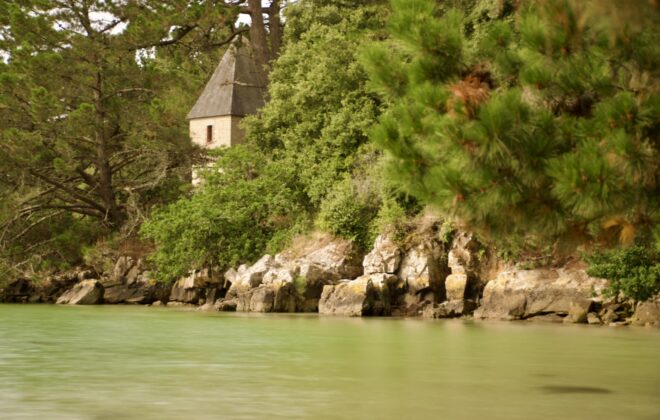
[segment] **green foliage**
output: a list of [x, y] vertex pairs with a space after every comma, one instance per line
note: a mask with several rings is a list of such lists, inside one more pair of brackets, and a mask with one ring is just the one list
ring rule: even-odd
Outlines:
[[224, 268], [237, 263], [256, 259], [267, 249], [271, 240], [280, 240], [275, 234], [296, 227], [297, 214], [299, 210], [297, 192], [290, 189], [292, 173], [289, 168], [270, 160], [251, 146], [242, 145], [220, 151], [218, 161], [214, 167], [206, 171], [204, 185], [192, 195], [155, 212], [141, 228], [142, 235], [156, 243], [157, 249], [153, 257], [161, 280], [169, 281], [184, 274], [192, 267], [214, 266]]
[[360, 155], [357, 150], [368, 141], [368, 129], [374, 123], [379, 112], [379, 103], [365, 88], [367, 77], [356, 56], [358, 47], [382, 27], [387, 9], [382, 7], [383, 1], [353, 2], [348, 1], [338, 2], [303, 1], [287, 7], [287, 25], [283, 50], [270, 73], [269, 101], [258, 116], [246, 119], [247, 138], [275, 159], [284, 162], [295, 170], [299, 183], [313, 209], [317, 209], [324, 198], [345, 175], [353, 170]]
[[322, 204], [318, 216], [318, 224], [321, 229], [334, 235], [354, 241], [361, 247], [366, 248], [370, 245], [370, 224], [377, 214], [379, 205], [377, 198], [369, 188], [363, 188], [351, 178], [346, 178], [341, 182], [337, 183]]
[[608, 293], [612, 296], [616, 296], [621, 292], [628, 297], [640, 301], [644, 301], [660, 293], [660, 261], [657, 254], [643, 247], [635, 246], [629, 248], [615, 249], [589, 256], [588, 260], [591, 265], [587, 271], [589, 275], [609, 279]]
[[[433, 205], [507, 249], [539, 249], [549, 244], [562, 245], [588, 243], [598, 240], [629, 243], [636, 239], [649, 242], [660, 218], [657, 189], [659, 168], [657, 68], [650, 65], [660, 58], [660, 37], [657, 11], [641, 4], [630, 24], [619, 22], [613, 2], [581, 2], [552, 0], [528, 3], [477, 1], [463, 3], [462, 11], [440, 7], [434, 0], [395, 0], [388, 27], [391, 39], [373, 44], [362, 53], [373, 89], [390, 105], [373, 131], [372, 138], [386, 153], [388, 176], [421, 201]], [[650, 19], [654, 24], [636, 24]]]

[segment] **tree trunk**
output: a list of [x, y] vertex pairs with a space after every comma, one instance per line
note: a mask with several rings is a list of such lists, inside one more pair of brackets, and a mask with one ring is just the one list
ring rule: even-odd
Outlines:
[[273, 0], [268, 10], [270, 35], [270, 46], [271, 50], [270, 59], [272, 60], [276, 59], [279, 55], [282, 39], [282, 28], [280, 16], [281, 6], [281, 0]]
[[116, 201], [116, 197], [112, 182], [112, 172], [105, 129], [105, 113], [101, 94], [103, 90], [102, 72], [98, 71], [96, 89], [94, 93], [96, 122], [95, 121], [96, 141], [96, 163], [99, 173], [98, 182], [99, 194], [106, 211], [105, 219], [108, 225], [115, 227], [119, 226], [123, 218]]
[[255, 60], [258, 67], [263, 76], [262, 80], [267, 81], [267, 75], [269, 70], [268, 66], [271, 58], [268, 43], [268, 38], [264, 22], [262, 11], [261, 0], [248, 0], [248, 10], [251, 17], [250, 34], [250, 42], [252, 47]]

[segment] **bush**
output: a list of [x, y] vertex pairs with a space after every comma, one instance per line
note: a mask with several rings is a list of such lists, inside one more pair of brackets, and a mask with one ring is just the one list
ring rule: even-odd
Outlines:
[[366, 248], [370, 243], [370, 225], [378, 213], [379, 205], [378, 199], [370, 188], [361, 188], [350, 178], [346, 178], [341, 182], [336, 184], [321, 205], [317, 220], [319, 227], [323, 230], [337, 236], [354, 241], [359, 247]]
[[656, 294], [660, 293], [660, 262], [656, 253], [640, 246], [635, 246], [629, 248], [612, 250], [592, 255], [587, 258], [591, 265], [587, 271], [589, 275], [608, 279], [610, 283], [607, 291], [609, 295], [615, 296], [622, 292], [626, 296], [639, 301], [647, 300]]

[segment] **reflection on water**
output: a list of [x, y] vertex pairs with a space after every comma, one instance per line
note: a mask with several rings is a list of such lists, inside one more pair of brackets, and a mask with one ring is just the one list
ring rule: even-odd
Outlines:
[[53, 419], [248, 419], [252, 418], [405, 419], [660, 419], [660, 331], [644, 329], [615, 329], [580, 326], [532, 325], [520, 323], [483, 323], [453, 320], [431, 322], [415, 320], [322, 318], [305, 315], [258, 315], [203, 313], [139, 307], [81, 307], [0, 305], [0, 418]]

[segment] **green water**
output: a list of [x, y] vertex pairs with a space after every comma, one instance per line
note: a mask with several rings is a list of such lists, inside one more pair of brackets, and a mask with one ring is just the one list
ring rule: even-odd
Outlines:
[[40, 305], [0, 305], [0, 419], [226, 419], [261, 418], [416, 419], [660, 419], [660, 331], [646, 329], [454, 321], [325, 318], [299, 315], [249, 315], [208, 313], [125, 306], [71, 307]]

